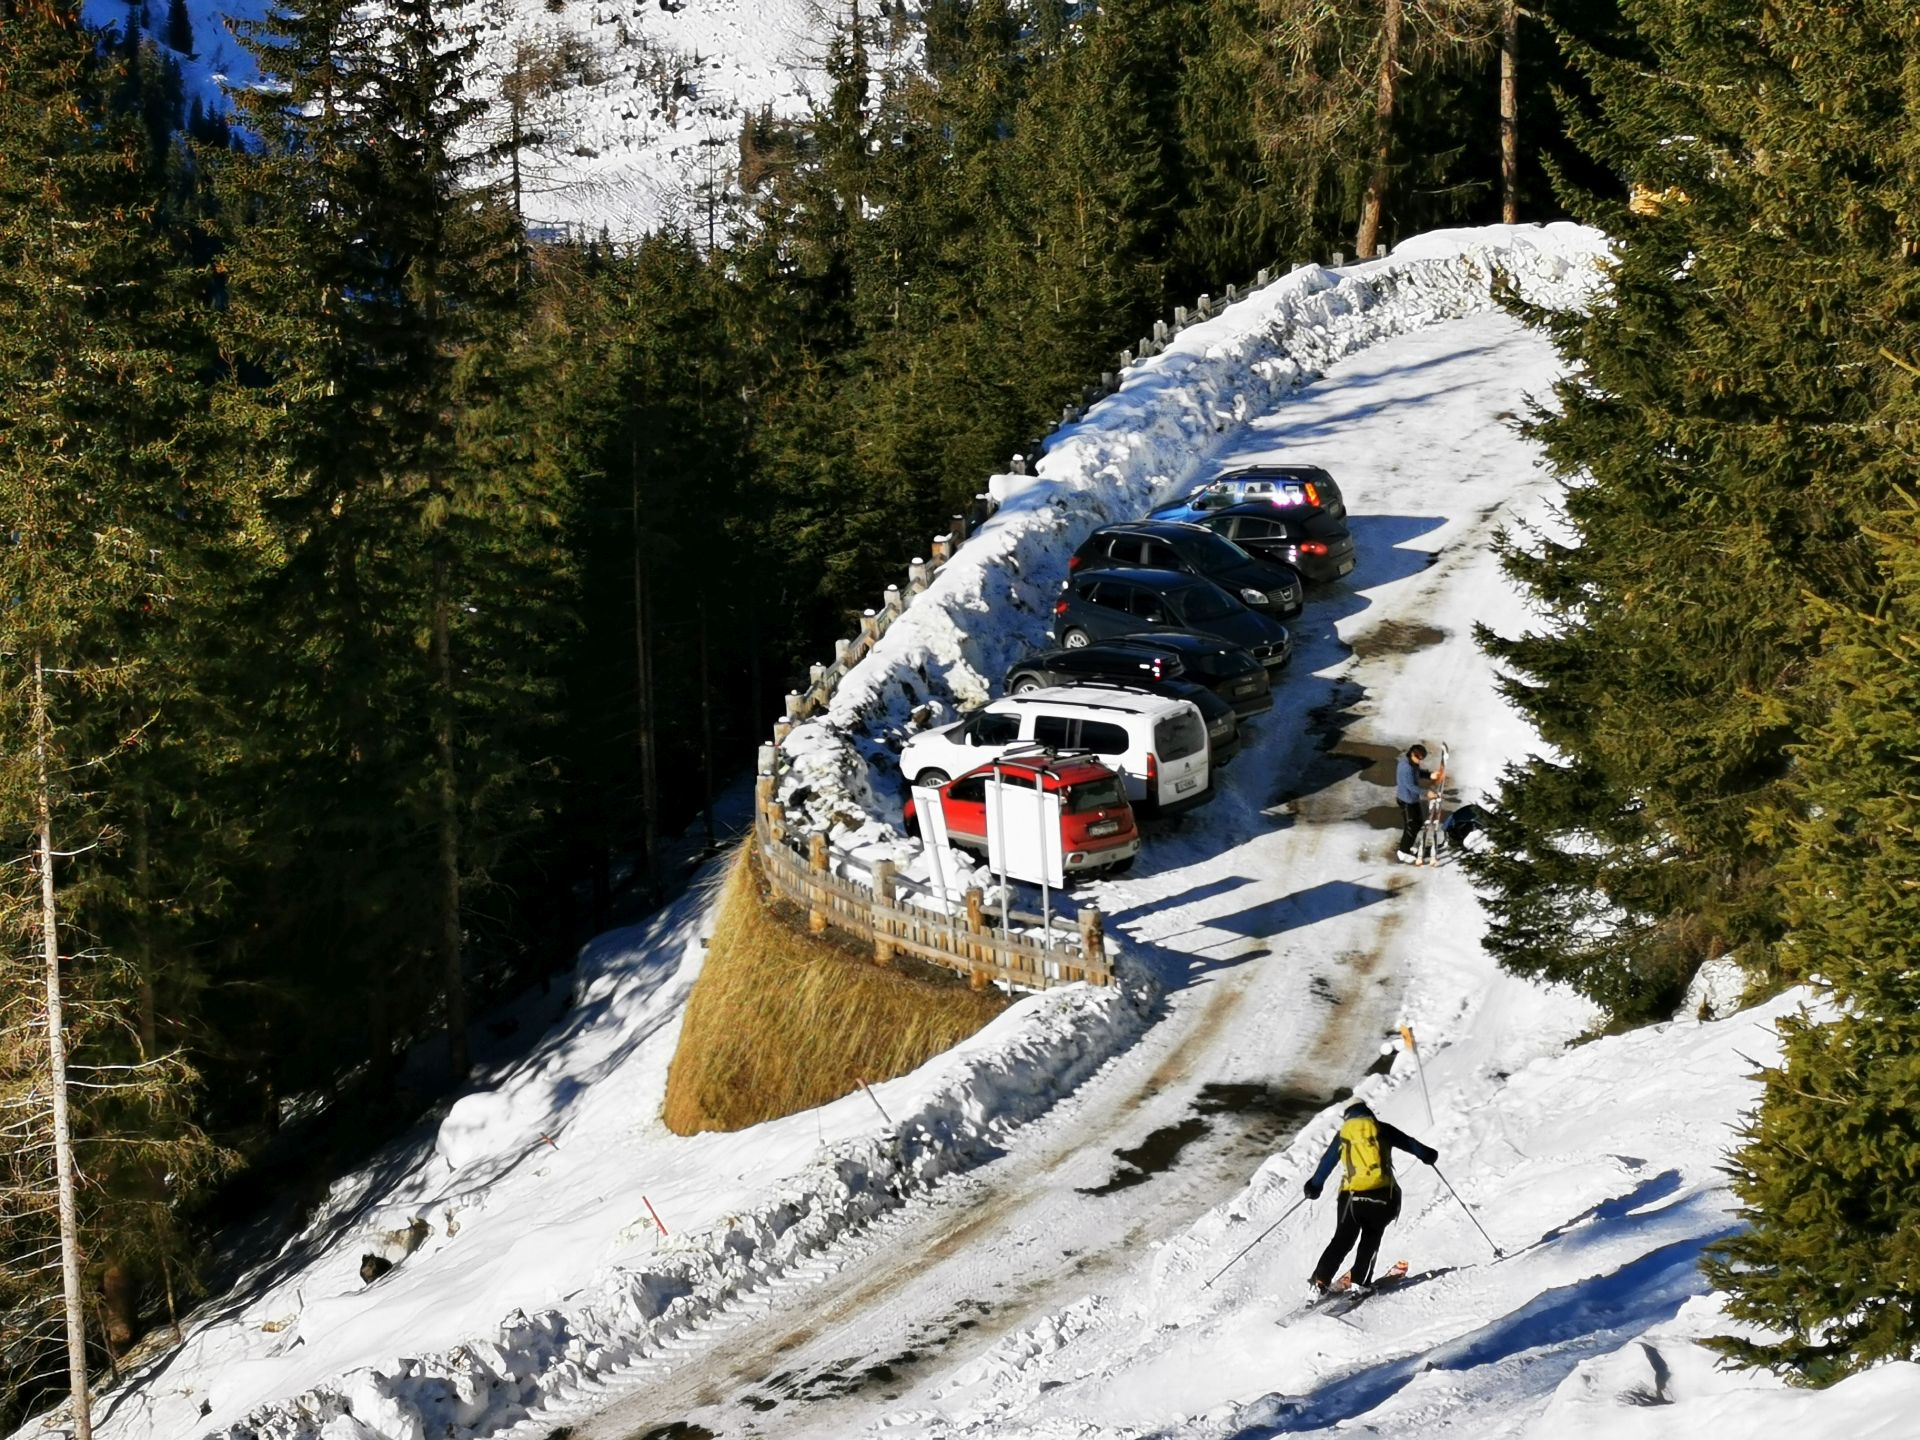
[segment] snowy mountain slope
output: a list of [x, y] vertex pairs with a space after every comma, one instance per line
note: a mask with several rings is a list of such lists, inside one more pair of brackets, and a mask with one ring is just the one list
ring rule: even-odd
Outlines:
[[[1221, 408], [1218, 366], [1240, 363], [1232, 314], [1188, 333], [1156, 393], [1178, 412], [1221, 416], [1218, 460], [1284, 453], [1325, 460], [1347, 482], [1364, 567], [1304, 615], [1297, 664], [1213, 806], [1159, 833], [1136, 875], [1092, 888], [1129, 955], [1168, 988], [1151, 1028], [1120, 998], [1067, 990], [1024, 1002], [967, 1047], [877, 1091], [888, 1120], [862, 1096], [736, 1136], [672, 1140], [654, 1122], [681, 1001], [700, 961], [696, 902], [596, 944], [582, 968], [578, 1003], [539, 1051], [454, 1109], [437, 1137], [339, 1184], [307, 1237], [323, 1257], [206, 1307], [182, 1348], [103, 1401], [103, 1433], [117, 1435], [450, 1436], [694, 1434], [1257, 1435], [1352, 1424], [1419, 1436], [1477, 1416], [1475, 1434], [1678, 1434], [1621, 1395], [1666, 1398], [1691, 1426], [1778, 1419], [1812, 1435], [1883, 1426], [1915, 1397], [1898, 1369], [1814, 1398], [1710, 1371], [1686, 1336], [1711, 1324], [1689, 1256], [1728, 1221], [1713, 1164], [1767, 1043], [1764, 1015], [1646, 1032], [1561, 1053], [1593, 1017], [1582, 1003], [1500, 977], [1478, 948], [1482, 917], [1458, 871], [1412, 872], [1387, 863], [1382, 762], [1411, 736], [1453, 741], [1465, 799], [1531, 742], [1467, 634], [1476, 619], [1507, 629], [1525, 620], [1488, 547], [1508, 519], [1544, 516], [1550, 485], [1508, 418], [1557, 371], [1551, 347], [1498, 313], [1477, 313], [1412, 332], [1391, 323], [1312, 385]], [[1304, 1332], [1272, 1326], [1329, 1224], [1329, 1200], [1292, 1218], [1212, 1291], [1203, 1279], [1281, 1213], [1335, 1117], [1323, 1104], [1339, 1084], [1368, 1086], [1388, 1115], [1442, 1146], [1442, 1169], [1516, 1258], [1492, 1267], [1484, 1243], [1415, 1166], [1407, 1216], [1388, 1243], [1450, 1274]], [[1404, 1054], [1386, 1075], [1362, 1075], [1399, 1021], [1420, 1035], [1436, 1117], [1430, 1125]], [[432, 1227], [425, 1245], [370, 1288], [353, 1267], [416, 1213]]]
[[[802, 114], [818, 85], [833, 6], [812, 0], [500, 0], [470, 0], [441, 7], [450, 27], [473, 28], [480, 40], [475, 90], [497, 98], [502, 74], [512, 68], [516, 47], [571, 41], [586, 66], [572, 84], [538, 104], [540, 128], [553, 138], [526, 159], [528, 219], [539, 226], [627, 238], [664, 225], [686, 225], [704, 234], [711, 194], [724, 194], [736, 162], [742, 120], [765, 107], [781, 117]], [[256, 20], [272, 9], [272, 0], [186, 0], [194, 39], [194, 53], [179, 57], [192, 92], [213, 103], [227, 86], [250, 85], [259, 79], [253, 58], [233, 37], [228, 24]], [[86, 0], [87, 17], [100, 24], [124, 25], [129, 7], [120, 0]], [[164, 38], [168, 11], [165, 0], [145, 0], [146, 27]]]

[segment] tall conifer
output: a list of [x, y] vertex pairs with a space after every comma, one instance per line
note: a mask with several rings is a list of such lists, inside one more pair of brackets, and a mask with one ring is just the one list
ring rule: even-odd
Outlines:
[[[0, 871], [0, 916], [8, 937], [5, 1026], [0, 1035], [0, 1110], [7, 1174], [0, 1182], [0, 1309], [11, 1317], [61, 1315], [75, 1433], [89, 1434], [87, 1315], [103, 1271], [138, 1254], [172, 1254], [180, 1210], [212, 1152], [184, 1115], [193, 1078], [174, 1052], [137, 1044], [146, 976], [101, 940], [126, 938], [120, 926], [83, 938], [82, 925], [103, 915], [101, 877], [122, 840], [112, 786], [128, 754], [164, 728], [165, 615], [177, 592], [195, 589], [196, 527], [221, 508], [218, 489], [200, 490], [187, 441], [197, 404], [195, 337], [203, 332], [204, 287], [161, 219], [161, 196], [139, 128], [112, 108], [107, 49], [71, 3], [9, 0], [0, 5], [0, 536], [0, 712], [0, 829], [30, 836], [31, 862]], [[9, 1347], [9, 1365], [45, 1337], [31, 1334]]]

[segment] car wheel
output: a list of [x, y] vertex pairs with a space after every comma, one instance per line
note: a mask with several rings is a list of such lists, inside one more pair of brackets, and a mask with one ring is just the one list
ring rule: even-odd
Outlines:
[[1064, 647], [1070, 649], [1086, 648], [1091, 642], [1091, 638], [1087, 631], [1074, 627], [1065, 630], [1061, 636], [1061, 642]]
[[917, 814], [912, 814], [904, 816], [904, 830], [909, 839], [919, 839], [921, 833], [919, 821]]
[[921, 788], [937, 788], [946, 784], [951, 777], [945, 772], [936, 768], [931, 768], [920, 772], [914, 781], [915, 786]]
[[1018, 695], [1024, 695], [1044, 688], [1043, 683], [1037, 678], [1029, 674], [1024, 674], [1016, 678], [1011, 688], [1011, 693]]

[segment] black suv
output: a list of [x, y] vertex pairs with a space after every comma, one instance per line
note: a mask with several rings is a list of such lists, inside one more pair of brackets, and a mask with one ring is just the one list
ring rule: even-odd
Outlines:
[[1071, 557], [1069, 567], [1074, 574], [1105, 569], [1146, 569], [1170, 571], [1207, 578], [1249, 608], [1268, 611], [1283, 619], [1299, 614], [1303, 603], [1303, 586], [1299, 575], [1288, 567], [1257, 558], [1198, 524], [1150, 520], [1109, 525], [1096, 529]]
[[1290, 566], [1310, 582], [1327, 583], [1345, 576], [1355, 565], [1355, 547], [1346, 523], [1315, 509], [1280, 509], [1265, 501], [1253, 501], [1210, 512], [1198, 522], [1255, 556]]
[[1156, 636], [1146, 636], [1036, 652], [1009, 668], [1004, 681], [1006, 693], [1020, 693], [1035, 688], [1082, 683], [1090, 679], [1156, 688], [1188, 698], [1185, 691], [1194, 688], [1227, 705], [1241, 718], [1271, 709], [1273, 699], [1265, 667], [1246, 650], [1205, 637], [1171, 632]]
[[1082, 572], [1069, 577], [1054, 608], [1054, 622], [1049, 637], [1065, 648], [1080, 648], [1098, 640], [1171, 631], [1191, 632], [1249, 650], [1269, 671], [1285, 665], [1291, 656], [1291, 637], [1286, 627], [1270, 615], [1242, 605], [1218, 585], [1200, 577], [1162, 570], [1113, 569]]

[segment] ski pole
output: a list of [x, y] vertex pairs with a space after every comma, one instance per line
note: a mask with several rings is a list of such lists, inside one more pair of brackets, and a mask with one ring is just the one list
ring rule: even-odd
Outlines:
[[1424, 1104], [1430, 1126], [1435, 1122], [1431, 1106], [1430, 1094], [1424, 1072], [1423, 1058], [1418, 1050], [1414, 1035], [1410, 1026], [1402, 1025], [1400, 1031], [1407, 1048], [1415, 1057], [1416, 1067], [1422, 1090]]
[[1475, 1215], [1472, 1209], [1458, 1194], [1442, 1172], [1435, 1165], [1431, 1167], [1450, 1193], [1492, 1248], [1497, 1259], [1505, 1258], [1505, 1252], [1493, 1241]]
[[1306, 1202], [1308, 1197], [1303, 1195], [1271, 1225], [1239, 1252], [1211, 1278], [1203, 1284], [1203, 1289], [1207, 1289], [1231, 1268]]

